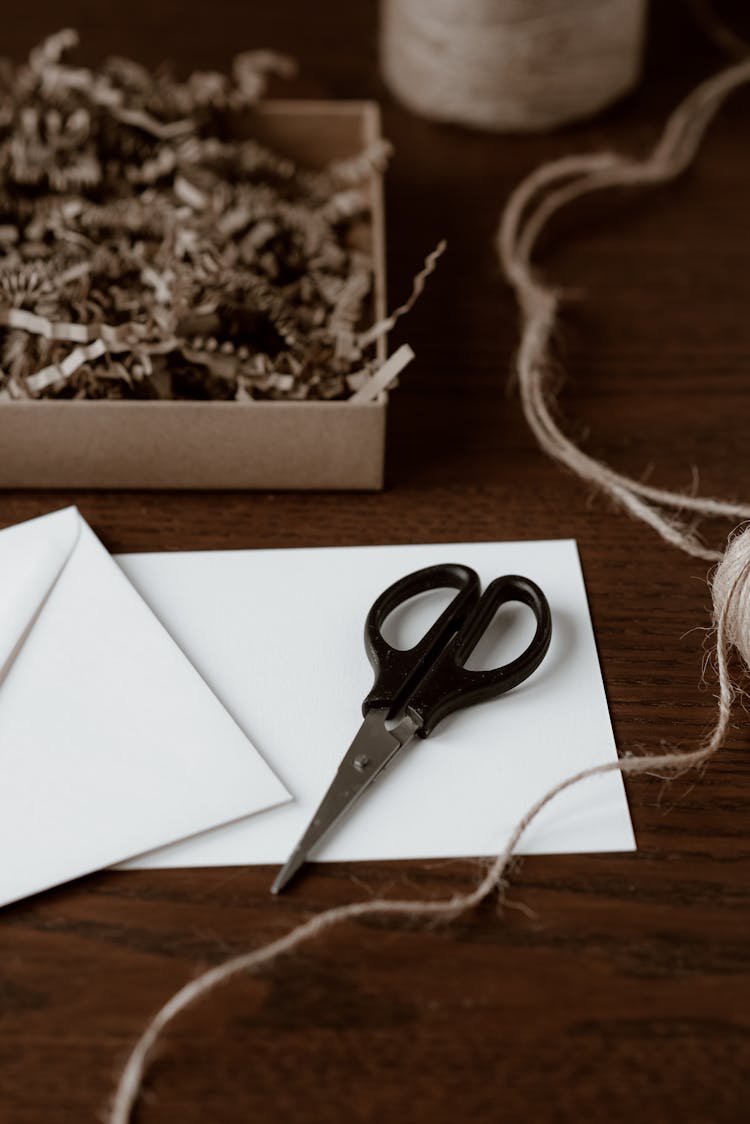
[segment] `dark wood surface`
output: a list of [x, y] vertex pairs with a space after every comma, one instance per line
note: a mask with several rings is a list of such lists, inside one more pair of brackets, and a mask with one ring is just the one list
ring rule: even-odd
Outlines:
[[[732, 1122], [745, 1118], [748, 1090], [748, 741], [746, 713], [739, 709], [730, 744], [704, 773], [666, 786], [651, 778], [627, 782], [639, 853], [527, 859], [517, 868], [502, 912], [492, 902], [448, 928], [430, 930], [394, 922], [349, 924], [255, 978], [243, 979], [201, 1004], [169, 1030], [149, 1078], [139, 1124], [229, 1124], [235, 1122], [501, 1121]], [[30, 3], [4, 24], [3, 51], [18, 57], [63, 21], [80, 29], [87, 62], [117, 50], [154, 64], [168, 55], [182, 68], [226, 67], [235, 49], [268, 45], [288, 51], [301, 61], [295, 95], [379, 98], [396, 154], [387, 184], [389, 279], [392, 301], [401, 300], [423, 255], [443, 236], [450, 247], [428, 291], [393, 342], [409, 339], [419, 356], [391, 401], [387, 490], [378, 495], [7, 493], [0, 495], [2, 527], [74, 501], [112, 551], [381, 543], [574, 536], [579, 542], [617, 739], [621, 749], [694, 744], [713, 721], [714, 678], [700, 684], [709, 621], [705, 566], [672, 550], [556, 468], [539, 453], [506, 386], [517, 330], [516, 310], [493, 257], [492, 239], [499, 210], [512, 185], [538, 162], [566, 152], [606, 145], [644, 149], [670, 106], [724, 60], [692, 27], [681, 3], [659, 3], [642, 88], [594, 123], [539, 137], [488, 137], [418, 121], [392, 102], [377, 76], [374, 3], [135, 0], [116, 5], [69, 0], [65, 5]], [[588, 449], [618, 467], [674, 487], [689, 486], [694, 465], [707, 493], [750, 499], [748, 449], [749, 96], [735, 97], [713, 128], [697, 167], [677, 185], [652, 196], [567, 217], [544, 262], [554, 276], [587, 291], [567, 317], [562, 347], [569, 376], [562, 407]], [[0, 912], [0, 1120], [5, 1124], [65, 1124], [99, 1120], [119, 1067], [148, 1015], [197, 970], [285, 932], [316, 909], [375, 894], [441, 896], [467, 887], [477, 875], [475, 862], [318, 866], [286, 897], [268, 897], [269, 869], [102, 873]], [[719, 546], [728, 527], [707, 530]]]

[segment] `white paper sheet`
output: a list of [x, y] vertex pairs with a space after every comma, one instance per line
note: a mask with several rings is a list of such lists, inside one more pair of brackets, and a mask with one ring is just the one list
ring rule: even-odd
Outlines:
[[[585, 767], [614, 759], [616, 754], [576, 546], [572, 541], [126, 555], [117, 561], [252, 741], [259, 747], [295, 798], [293, 803], [140, 858], [130, 866], [174, 866], [275, 863], [285, 860], [312, 814], [361, 720], [360, 705], [373, 677], [362, 644], [364, 620], [373, 599], [392, 581], [420, 567], [448, 560], [475, 567], [485, 584], [502, 573], [521, 573], [537, 581], [547, 594], [553, 615], [553, 638], [548, 657], [530, 680], [502, 698], [453, 715], [428, 739], [410, 746], [314, 855], [325, 860], [394, 859], [486, 855], [496, 852], [525, 810], [554, 783]], [[614, 772], [566, 792], [540, 815], [521, 842], [521, 852], [630, 851], [634, 840], [621, 776]], [[504, 650], [488, 642], [483, 654], [493, 657], [516, 655], [532, 633], [529, 610], [509, 607], [498, 619], [512, 625]], [[438, 611], [433, 600], [405, 620], [412, 643]]]
[[132, 855], [288, 800], [288, 793], [127, 580], [75, 508], [69, 508], [0, 532], [0, 905], [110, 865]]

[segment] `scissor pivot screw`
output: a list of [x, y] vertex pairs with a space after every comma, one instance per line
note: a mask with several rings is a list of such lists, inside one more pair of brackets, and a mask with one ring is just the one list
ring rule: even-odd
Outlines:
[[358, 771], [363, 772], [370, 763], [370, 760], [366, 754], [359, 754], [354, 761], [354, 766]]

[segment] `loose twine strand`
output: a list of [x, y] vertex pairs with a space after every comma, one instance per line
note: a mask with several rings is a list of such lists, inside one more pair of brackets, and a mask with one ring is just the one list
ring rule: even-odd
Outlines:
[[729, 94], [750, 80], [750, 60], [745, 60], [702, 83], [681, 103], [668, 120], [661, 137], [649, 155], [642, 160], [614, 153], [587, 154], [562, 158], [536, 169], [513, 191], [502, 216], [496, 246], [505, 273], [516, 293], [521, 311], [522, 329], [516, 372], [525, 417], [542, 448], [555, 459], [604, 492], [634, 516], [652, 526], [664, 540], [694, 556], [711, 561], [721, 560], [721, 552], [706, 548], [690, 525], [660, 509], [692, 512], [700, 516], [750, 520], [750, 505], [735, 503], [656, 488], [623, 475], [582, 452], [560, 429], [553, 416], [558, 396], [554, 384], [555, 371], [550, 354], [563, 292], [544, 283], [535, 273], [530, 262], [539, 239], [555, 215], [572, 202], [594, 192], [617, 187], [653, 186], [669, 182], [685, 171], [695, 157], [709, 123]]
[[221, 963], [188, 982], [168, 1000], [146, 1026], [122, 1070], [108, 1117], [108, 1124], [129, 1124], [155, 1044], [172, 1021], [190, 1006], [240, 973], [259, 970], [341, 923], [366, 917], [398, 916], [448, 922], [477, 906], [495, 891], [502, 893], [506, 871], [520, 839], [542, 810], [561, 793], [589, 779], [615, 771], [630, 775], [676, 776], [706, 763], [723, 745], [729, 726], [735, 689], [729, 669], [730, 648], [735, 645], [750, 664], [750, 528], [731, 538], [724, 556], [703, 546], [691, 526], [662, 509], [738, 519], [750, 519], [750, 506], [654, 488], [623, 475], [581, 452], [561, 431], [552, 417], [556, 398], [551, 382], [550, 348], [562, 294], [539, 280], [532, 271], [531, 256], [541, 233], [554, 214], [571, 201], [606, 187], [663, 184], [681, 174], [694, 158], [707, 126], [727, 96], [750, 79], [750, 61], [729, 68], [699, 86], [673, 113], [653, 151], [642, 161], [611, 153], [563, 158], [534, 171], [513, 193], [502, 217], [497, 244], [503, 267], [518, 296], [522, 314], [522, 336], [517, 361], [517, 374], [525, 416], [540, 444], [550, 456], [605, 492], [636, 518], [648, 523], [668, 542], [694, 556], [710, 560], [722, 559], [713, 577], [716, 635], [715, 654], [719, 703], [713, 729], [694, 751], [625, 756], [581, 771], [556, 784], [529, 808], [513, 829], [505, 845], [474, 889], [435, 901], [375, 899], [343, 905], [319, 913], [275, 941]]

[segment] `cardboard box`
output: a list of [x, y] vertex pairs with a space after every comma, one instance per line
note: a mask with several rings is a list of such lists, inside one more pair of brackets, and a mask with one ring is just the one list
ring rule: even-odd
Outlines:
[[[0, 488], [283, 489], [375, 490], [382, 488], [387, 394], [370, 403], [258, 401], [254, 402], [31, 400], [0, 403]], [[269, 101], [252, 114], [252, 136], [311, 168], [358, 153], [380, 136], [379, 108], [372, 102]], [[375, 267], [373, 319], [385, 316], [385, 267], [384, 218], [381, 176], [374, 175], [370, 184], [372, 199], [372, 245]], [[385, 339], [380, 338], [378, 362], [386, 360]]]

